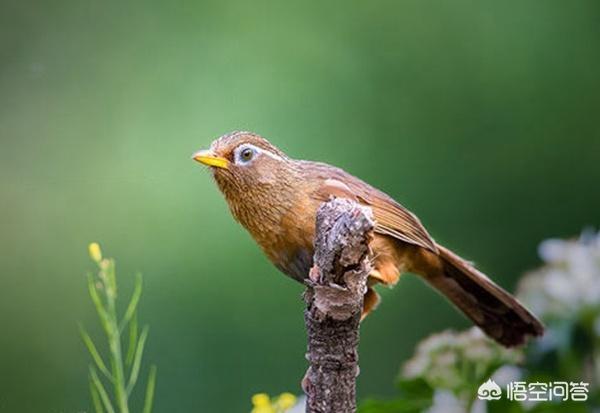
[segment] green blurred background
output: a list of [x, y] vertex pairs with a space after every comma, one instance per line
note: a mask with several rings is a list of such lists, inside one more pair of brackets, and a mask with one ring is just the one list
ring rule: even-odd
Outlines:
[[[123, 290], [127, 292], [137, 269], [146, 276], [140, 318], [152, 324], [146, 360], [158, 363], [156, 412], [245, 412], [253, 392], [300, 391], [299, 382], [306, 368], [301, 286], [279, 274], [231, 217], [210, 176], [189, 157], [224, 132], [239, 128], [259, 132], [294, 157], [323, 160], [340, 166], [384, 190], [418, 214], [435, 238], [473, 260], [511, 291], [521, 273], [537, 264], [536, 246], [544, 237], [576, 235], [585, 225], [598, 225], [600, 214], [600, 4], [596, 1], [338, 1], [266, 2], [262, 1], [86, 2], [63, 0], [56, 2], [2, 1], [0, 12], [0, 251], [0, 412], [78, 412], [88, 410], [87, 355], [76, 330], [81, 321], [99, 338], [100, 329], [86, 291], [85, 272], [93, 268], [86, 251], [88, 242], [100, 241], [106, 255], [116, 257]], [[395, 291], [383, 291], [383, 305], [362, 327], [359, 397], [390, 395], [399, 364], [411, 354], [415, 343], [431, 332], [469, 325], [456, 311], [414, 277], [404, 277]]]

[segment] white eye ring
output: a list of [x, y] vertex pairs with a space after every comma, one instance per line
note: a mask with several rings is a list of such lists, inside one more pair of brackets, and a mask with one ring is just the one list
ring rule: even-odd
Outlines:
[[235, 164], [246, 165], [253, 161], [256, 157], [259, 152], [258, 149], [253, 146], [249, 145], [242, 145], [236, 149], [235, 154]]

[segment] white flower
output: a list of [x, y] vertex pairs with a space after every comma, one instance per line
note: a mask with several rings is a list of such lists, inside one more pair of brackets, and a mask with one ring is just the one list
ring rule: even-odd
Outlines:
[[492, 379], [495, 382], [501, 387], [505, 387], [508, 383], [520, 380], [523, 374], [522, 370], [516, 366], [510, 365], [506, 365], [501, 367], [493, 374]]
[[[431, 336], [422, 341], [417, 347], [415, 355], [404, 365], [402, 373], [404, 377], [409, 379], [422, 378], [431, 386], [436, 389], [444, 389], [457, 393], [474, 383], [466, 383], [465, 380], [474, 380], [465, 376], [465, 371], [481, 372], [475, 374], [482, 374], [497, 365], [508, 363], [515, 363], [521, 360], [522, 354], [519, 350], [507, 350], [486, 337], [477, 326], [463, 332], [458, 333], [450, 331], [445, 331]], [[485, 377], [478, 377], [479, 380]]]
[[436, 391], [434, 394], [432, 406], [425, 411], [428, 413], [466, 413], [466, 407], [462, 401], [458, 399], [455, 395], [448, 391]]
[[600, 233], [584, 232], [578, 240], [563, 240], [551, 239], [540, 243], [539, 253], [546, 265], [524, 277], [519, 286], [518, 297], [528, 304], [534, 312], [544, 318], [558, 315], [563, 317], [567, 314], [577, 312], [584, 307], [597, 305], [600, 301]]

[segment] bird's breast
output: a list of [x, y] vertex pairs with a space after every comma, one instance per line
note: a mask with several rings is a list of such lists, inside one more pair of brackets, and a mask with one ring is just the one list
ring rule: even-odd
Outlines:
[[301, 282], [308, 276], [313, 260], [314, 239], [316, 212], [316, 205], [309, 199], [294, 202], [281, 216], [277, 224], [273, 226], [266, 222], [261, 228], [251, 232], [254, 238], [274, 265], [285, 274]]

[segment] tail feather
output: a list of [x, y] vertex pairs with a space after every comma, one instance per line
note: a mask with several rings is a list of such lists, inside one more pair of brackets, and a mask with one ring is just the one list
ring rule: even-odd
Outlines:
[[444, 247], [438, 245], [439, 255], [441, 263], [441, 274], [425, 277], [429, 282], [442, 293], [469, 318], [489, 336], [507, 347], [517, 346], [524, 343], [528, 336], [539, 336], [543, 334], [544, 327], [538, 319], [530, 312], [513, 296], [497, 285], [482, 273], [475, 269], [472, 265]]

